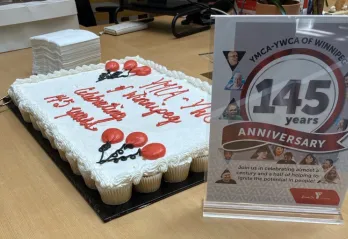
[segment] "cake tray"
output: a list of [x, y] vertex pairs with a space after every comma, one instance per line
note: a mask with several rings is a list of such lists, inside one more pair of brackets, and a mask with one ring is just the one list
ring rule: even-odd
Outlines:
[[62, 160], [57, 150], [53, 149], [47, 139], [43, 138], [41, 133], [33, 128], [32, 124], [24, 121], [18, 108], [11, 102], [7, 104], [8, 107], [25, 127], [44, 150], [49, 155], [52, 160], [65, 176], [74, 186], [103, 222], [107, 222], [150, 205], [171, 196], [198, 185], [204, 182], [204, 173], [195, 173], [191, 172], [185, 181], [178, 183], [167, 183], [162, 180], [161, 188], [155, 192], [147, 194], [142, 194], [134, 191], [130, 200], [124, 204], [116, 206], [111, 206], [103, 203], [97, 190], [93, 190], [87, 187], [82, 177], [74, 174], [71, 169], [69, 163]]

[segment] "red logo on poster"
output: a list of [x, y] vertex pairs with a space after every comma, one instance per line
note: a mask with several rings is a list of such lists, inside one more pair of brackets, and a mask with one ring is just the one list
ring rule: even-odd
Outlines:
[[296, 203], [305, 204], [310, 204], [331, 205], [338, 205], [340, 201], [340, 199], [336, 191], [333, 190], [317, 189], [293, 188], [291, 188], [290, 191]]

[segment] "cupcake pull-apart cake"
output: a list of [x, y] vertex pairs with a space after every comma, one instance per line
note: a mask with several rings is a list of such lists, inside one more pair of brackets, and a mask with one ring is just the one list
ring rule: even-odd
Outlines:
[[48, 139], [53, 148], [57, 149], [61, 158], [69, 163], [73, 172], [82, 177], [89, 188], [98, 190], [104, 203], [112, 205], [118, 205], [126, 202], [131, 198], [133, 189], [141, 193], [149, 193], [159, 190], [162, 180], [172, 183], [184, 181], [190, 172], [203, 172], [207, 169], [211, 87], [208, 83], [176, 71], [169, 71], [165, 67], [138, 57], [128, 57], [122, 60], [113, 60], [103, 64], [84, 66], [69, 71], [63, 70], [46, 75], [31, 76], [30, 78], [16, 80], [9, 89], [9, 94], [19, 109], [24, 120], [32, 123], [34, 128], [42, 133], [43, 137]]

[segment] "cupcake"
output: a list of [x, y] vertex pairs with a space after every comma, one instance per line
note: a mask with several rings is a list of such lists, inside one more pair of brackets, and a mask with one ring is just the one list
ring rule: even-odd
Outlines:
[[55, 149], [57, 149], [56, 145], [55, 145], [53, 137], [48, 134], [47, 133], [46, 131], [47, 139], [48, 139], [50, 143], [52, 148]]
[[66, 157], [65, 152], [59, 149], [58, 148], [58, 152], [59, 154], [61, 159], [64, 161], [68, 162], [67, 158]]
[[150, 176], [145, 176], [141, 179], [139, 184], [135, 185], [134, 187], [137, 192], [144, 193], [149, 193], [157, 191], [160, 187], [161, 185], [162, 173], [160, 173]]
[[86, 168], [79, 164], [78, 163], [78, 167], [79, 171], [81, 174], [87, 187], [91, 189], [97, 189], [95, 183], [95, 182], [91, 177], [91, 173], [85, 169]]
[[25, 122], [31, 123], [29, 122], [31, 122], [30, 118], [29, 113], [28, 113], [21, 108], [23, 107], [19, 107], [20, 112]]
[[119, 187], [105, 187], [101, 186], [98, 182], [96, 182], [96, 186], [100, 194], [102, 200], [105, 204], [112, 205], [118, 205], [128, 202], [132, 195], [132, 183], [130, 183], [123, 185]]
[[167, 182], [172, 183], [181, 182], [185, 180], [188, 176], [192, 159], [190, 158], [189, 160], [185, 162], [175, 166], [169, 166], [167, 171], [164, 175], [164, 180]]
[[81, 175], [80, 170], [79, 172], [77, 161], [72, 158], [74, 157], [70, 156], [72, 155], [66, 154], [66, 158], [69, 163], [72, 170], [74, 174], [79, 175]]
[[40, 130], [37, 124], [35, 119], [34, 118], [30, 113], [29, 116], [29, 117], [34, 129], [38, 131], [40, 131]]
[[41, 122], [37, 122], [37, 125], [43, 137], [47, 139], [47, 136], [44, 129], [40, 123]]
[[191, 164], [190, 171], [195, 172], [205, 172], [207, 171], [208, 163], [208, 155], [203, 155], [205, 156], [199, 156], [193, 159]]

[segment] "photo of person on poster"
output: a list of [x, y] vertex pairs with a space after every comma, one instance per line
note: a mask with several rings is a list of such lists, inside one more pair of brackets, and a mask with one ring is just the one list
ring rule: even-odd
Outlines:
[[274, 158], [275, 160], [279, 160], [282, 159], [283, 156], [282, 156], [284, 152], [284, 147], [278, 146], [273, 146], [273, 152]]
[[226, 108], [223, 113], [219, 118], [219, 119], [230, 120], [242, 120], [242, 117], [240, 115], [240, 109], [235, 100], [235, 98], [232, 98], [232, 99]]
[[233, 152], [225, 150], [224, 151], [224, 159], [227, 160], [231, 160], [233, 155]]
[[340, 179], [337, 171], [335, 167], [332, 168], [332, 169], [325, 174], [324, 178], [319, 181], [318, 183], [331, 184], [335, 184], [339, 183]]
[[274, 158], [268, 146], [266, 145], [259, 147], [255, 153], [251, 156], [251, 159], [264, 160], [273, 160]]
[[232, 70], [234, 70], [238, 64], [239, 62], [238, 56], [238, 52], [234, 51], [229, 51], [231, 52], [228, 52], [227, 56], [228, 62]]
[[341, 132], [346, 130], [348, 125], [348, 121], [347, 119], [343, 119], [343, 118], [339, 120], [337, 127], [337, 132]]
[[241, 73], [237, 72], [236, 72], [229, 81], [227, 85], [225, 86], [225, 90], [242, 90], [243, 86], [245, 81], [242, 76]]
[[223, 173], [221, 175], [221, 179], [215, 182], [215, 183], [226, 184], [236, 184], [236, 181], [232, 179], [232, 176], [229, 170], [227, 169], [225, 169]]
[[291, 152], [287, 152], [284, 154], [284, 158], [278, 161], [277, 164], [296, 164], [296, 163], [293, 158], [293, 154]]
[[318, 165], [318, 162], [316, 158], [315, 158], [313, 154], [307, 154], [303, 160], [298, 164], [303, 165]]
[[344, 75], [345, 87], [348, 88], [348, 73], [346, 73], [345, 77]]
[[233, 51], [223, 51], [223, 53], [232, 71], [234, 71], [242, 59], [245, 54], [245, 51], [237, 51], [231, 50]]
[[324, 159], [326, 160], [322, 163], [322, 167], [324, 171], [325, 172], [326, 172], [331, 168], [332, 168], [334, 163], [332, 159]]

